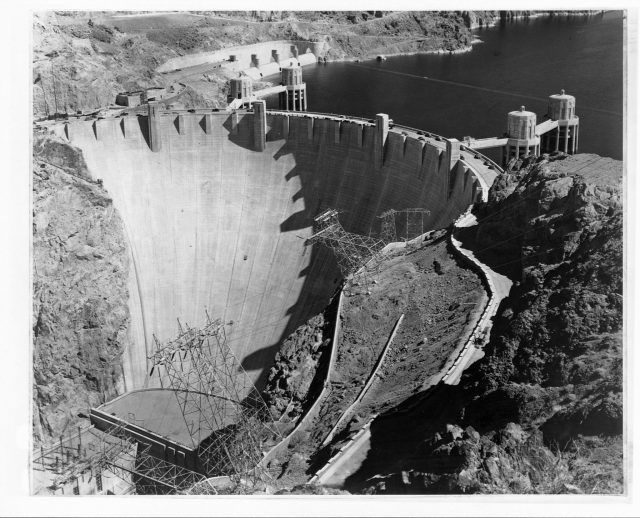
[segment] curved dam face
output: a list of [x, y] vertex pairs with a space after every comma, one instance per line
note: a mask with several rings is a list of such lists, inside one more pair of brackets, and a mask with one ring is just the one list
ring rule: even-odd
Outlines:
[[341, 277], [332, 253], [321, 246], [305, 247], [305, 239], [312, 234], [313, 217], [327, 207], [339, 209], [341, 222], [347, 231], [366, 234], [379, 228], [376, 216], [388, 208], [424, 207], [432, 211], [425, 221], [425, 230], [447, 225], [482, 194], [476, 174], [440, 142], [424, 140], [363, 121], [262, 111], [226, 113], [206, 111], [196, 112], [163, 112], [151, 123], [152, 139], [159, 139], [160, 150], [150, 151], [149, 120], [144, 116], [72, 122], [57, 129], [82, 150], [91, 175], [103, 181], [123, 219], [135, 267], [130, 282], [130, 294], [132, 343], [124, 359], [127, 390], [158, 385], [157, 379], [150, 379], [147, 358], [155, 349], [153, 335], [162, 341], [174, 338], [178, 330], [176, 319], [194, 326], [204, 324], [205, 312], [233, 323], [227, 329], [227, 343], [257, 385], [261, 385], [281, 341], [307, 319], [323, 309], [339, 284]]

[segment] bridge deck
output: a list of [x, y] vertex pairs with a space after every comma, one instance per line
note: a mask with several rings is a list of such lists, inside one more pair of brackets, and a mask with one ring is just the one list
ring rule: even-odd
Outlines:
[[548, 120], [546, 120], [536, 126], [536, 135], [540, 136], [541, 135], [550, 131], [558, 127], [558, 121]]

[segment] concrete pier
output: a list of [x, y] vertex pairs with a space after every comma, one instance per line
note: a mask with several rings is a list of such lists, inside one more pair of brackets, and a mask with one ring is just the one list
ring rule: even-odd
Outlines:
[[253, 105], [254, 111], [253, 121], [254, 141], [254, 149], [257, 151], [264, 151], [266, 143], [266, 134], [267, 130], [266, 115], [266, 100], [255, 101]]
[[375, 146], [374, 150], [376, 169], [381, 169], [384, 159], [384, 149], [386, 144], [389, 131], [389, 115], [381, 113], [376, 115], [376, 133], [374, 146]]
[[159, 115], [158, 110], [158, 102], [148, 102], [148, 129], [149, 147], [154, 152], [160, 151], [162, 146], [161, 144]]
[[446, 160], [451, 169], [460, 158], [460, 146], [461, 144], [459, 140], [454, 138], [446, 139]]

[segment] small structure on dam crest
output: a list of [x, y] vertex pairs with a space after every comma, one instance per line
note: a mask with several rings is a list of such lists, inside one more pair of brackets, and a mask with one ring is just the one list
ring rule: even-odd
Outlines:
[[161, 136], [159, 126], [158, 102], [148, 102], [148, 130], [149, 146], [151, 150], [155, 152], [160, 151], [161, 147]]
[[249, 100], [253, 94], [253, 83], [250, 77], [246, 76], [239, 76], [230, 80], [230, 89], [228, 99], [228, 103], [236, 99], [241, 100], [245, 99], [248, 100], [238, 107], [246, 107], [250, 104]]
[[116, 97], [116, 104], [120, 106], [134, 107], [138, 106], [142, 104], [142, 100], [143, 92], [139, 90], [140, 91], [130, 91], [126, 92], [118, 93]]

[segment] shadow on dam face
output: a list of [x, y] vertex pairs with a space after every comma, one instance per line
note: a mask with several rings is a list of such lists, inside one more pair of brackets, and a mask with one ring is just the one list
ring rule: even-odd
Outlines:
[[470, 204], [477, 193], [477, 184], [467, 171], [452, 170], [443, 150], [414, 139], [390, 133], [385, 148], [384, 164], [376, 166], [375, 126], [356, 121], [267, 114], [266, 148], [261, 152], [254, 151], [253, 113], [211, 113], [205, 125], [202, 114], [165, 112], [159, 119], [161, 151], [150, 151], [146, 117], [75, 122], [69, 125], [69, 142], [81, 149], [92, 176], [102, 179], [122, 217], [133, 261], [129, 282], [131, 322], [129, 342], [124, 359], [126, 390], [158, 385], [157, 379], [149, 379], [148, 357], [154, 352], [153, 335], [162, 341], [174, 338], [178, 331], [176, 319], [194, 326], [203, 325], [206, 309], [211, 316], [228, 321], [227, 343], [257, 386], [261, 387], [282, 340], [327, 304], [340, 282], [340, 274], [333, 254], [323, 246], [304, 247], [305, 239], [312, 234], [313, 217], [326, 207], [339, 209], [341, 222], [347, 231], [365, 234], [378, 230], [377, 215], [388, 208], [426, 207], [432, 212], [424, 221], [426, 230], [447, 225]]

